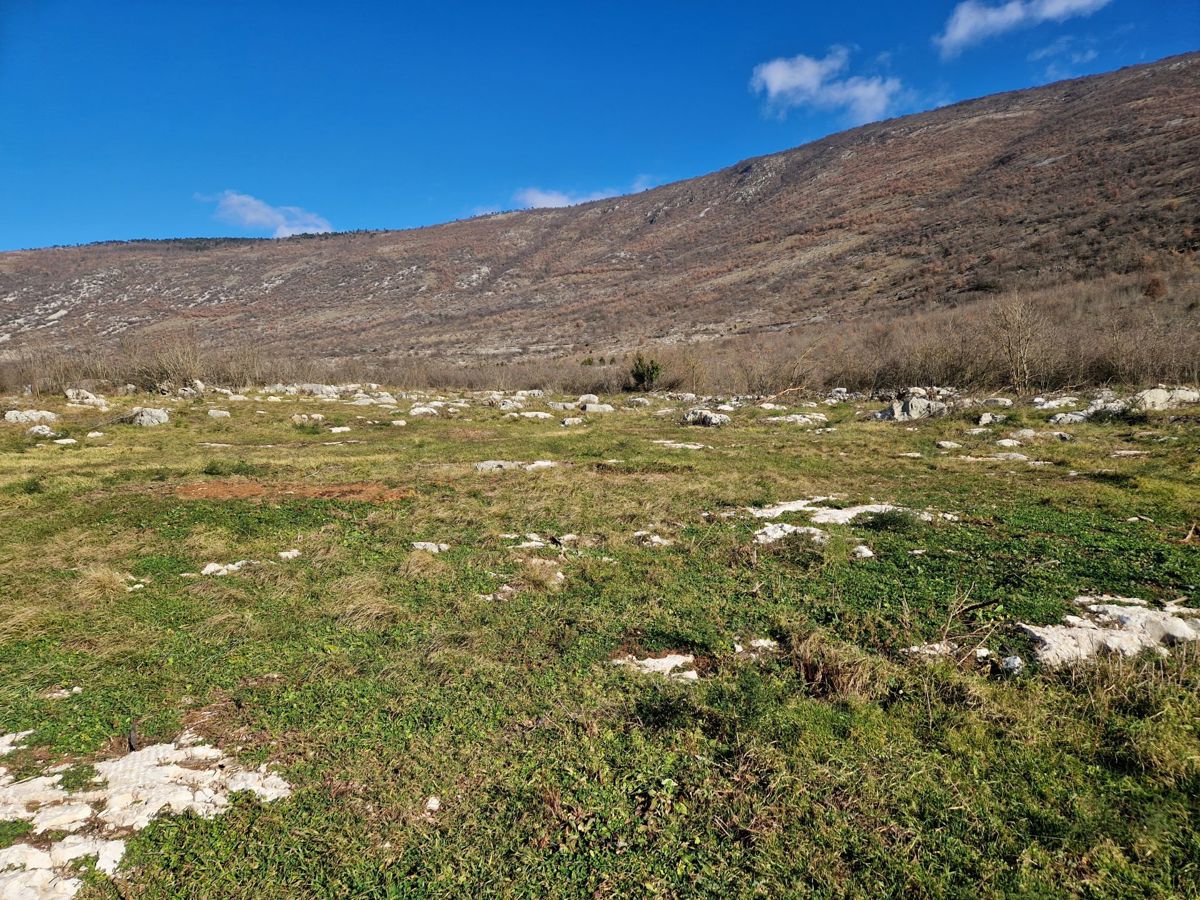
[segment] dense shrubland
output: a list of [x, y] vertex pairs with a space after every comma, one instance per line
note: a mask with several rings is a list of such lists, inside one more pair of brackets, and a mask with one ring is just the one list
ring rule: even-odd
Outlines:
[[274, 356], [248, 345], [211, 350], [183, 330], [131, 338], [113, 351], [85, 354], [57, 352], [52, 346], [27, 347], [0, 360], [0, 390], [50, 392], [85, 382], [151, 389], [164, 382], [181, 383], [194, 379], [235, 386], [284, 381], [371, 381], [413, 387], [504, 389], [527, 387], [607, 393], [646, 388], [766, 394], [797, 386], [818, 390], [838, 385], [864, 391], [928, 384], [1028, 392], [1107, 384], [1200, 383], [1200, 293], [1192, 266], [1182, 264], [1172, 276], [1118, 276], [1054, 288], [1001, 294], [960, 306], [946, 305], [905, 315], [821, 324], [784, 333], [741, 335], [700, 343], [647, 344], [631, 352], [612, 352], [580, 358], [528, 357], [501, 362], [459, 364], [418, 356], [311, 358]]

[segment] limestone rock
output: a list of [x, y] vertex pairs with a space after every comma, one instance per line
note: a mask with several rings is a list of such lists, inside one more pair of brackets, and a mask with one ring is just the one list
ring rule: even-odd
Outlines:
[[43, 410], [10, 410], [5, 413], [4, 418], [6, 422], [16, 424], [26, 424], [49, 423], [57, 421], [58, 417], [55, 413]]
[[689, 425], [707, 427], [722, 427], [730, 424], [732, 419], [727, 415], [698, 407], [690, 410], [684, 416], [684, 424]]
[[169, 420], [169, 412], [165, 409], [157, 408], [135, 407], [121, 420], [129, 424], [142, 427], [155, 427], [166, 424]]

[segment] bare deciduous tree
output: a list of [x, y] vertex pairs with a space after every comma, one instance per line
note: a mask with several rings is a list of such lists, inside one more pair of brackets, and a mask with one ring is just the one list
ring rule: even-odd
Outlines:
[[996, 303], [990, 311], [987, 330], [992, 337], [1006, 369], [1011, 386], [1018, 394], [1028, 393], [1033, 386], [1044, 345], [1045, 317], [1031, 299], [1021, 295], [1016, 295]]

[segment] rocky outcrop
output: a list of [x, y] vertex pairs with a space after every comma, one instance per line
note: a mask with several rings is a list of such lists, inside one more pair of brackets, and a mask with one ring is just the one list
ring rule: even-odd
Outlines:
[[953, 396], [953, 392], [943, 388], [934, 388], [932, 398], [926, 388], [912, 387], [903, 392], [892, 402], [891, 406], [875, 413], [875, 418], [882, 421], [908, 421], [945, 415], [951, 409], [947, 399]]
[[1131, 657], [1145, 650], [1158, 649], [1200, 640], [1200, 610], [1184, 607], [1181, 601], [1169, 602], [1161, 609], [1155, 609], [1141, 599], [1105, 595], [1076, 597], [1074, 602], [1080, 613], [1065, 616], [1062, 625], [1037, 626], [1024, 624], [1019, 627], [1035, 641], [1037, 659], [1045, 666], [1055, 667], [1086, 660], [1102, 653], [1114, 653]]

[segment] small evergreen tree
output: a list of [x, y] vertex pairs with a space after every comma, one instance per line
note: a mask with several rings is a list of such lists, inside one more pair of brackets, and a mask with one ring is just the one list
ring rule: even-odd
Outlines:
[[634, 359], [631, 371], [631, 376], [634, 388], [640, 391], [651, 391], [662, 374], [662, 366], [655, 360], [646, 358], [639, 350]]

